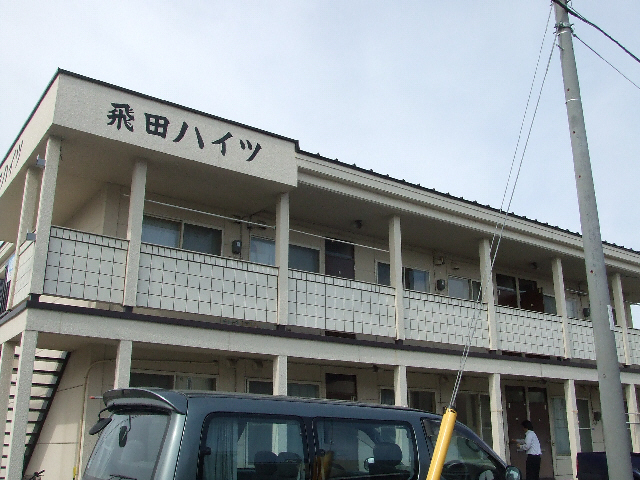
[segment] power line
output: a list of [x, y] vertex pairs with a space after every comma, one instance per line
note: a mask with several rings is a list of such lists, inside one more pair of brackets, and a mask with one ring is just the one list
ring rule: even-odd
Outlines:
[[[549, 69], [555, 46], [555, 34], [547, 62], [536, 104], [532, 116], [518, 167], [507, 206], [504, 210], [502, 222], [496, 225], [496, 230], [493, 235], [489, 251], [494, 253], [491, 258], [490, 271], [493, 271], [503, 233], [508, 217], [510, 208], [518, 181], [527, 148], [540, 102], [542, 92]], [[477, 329], [480, 317], [480, 303], [482, 292], [481, 286], [475, 299], [474, 314], [468, 329], [468, 333], [460, 360], [460, 365], [456, 377], [449, 406], [450, 409], [454, 409], [455, 402], [461, 383], [463, 373], [465, 369], [473, 338]], [[552, 10], [550, 10], [538, 57], [530, 90], [525, 109], [511, 166], [500, 209], [502, 212], [509, 185], [515, 164], [525, 122], [535, 82], [537, 77], [543, 50], [549, 26]], [[493, 249], [495, 243], [495, 251]]]
[[573, 36], [590, 50], [601, 59], [628, 81], [637, 88], [640, 89], [640, 86], [638, 85], [625, 75], [617, 68], [607, 60], [603, 57], [590, 46], [574, 33], [573, 32]]
[[617, 45], [637, 62], [640, 63], [640, 59], [620, 43], [598, 26], [584, 17], [573, 9], [565, 5], [559, 0], [552, 0], [552, 2], [558, 5], [565, 10], [570, 14], [575, 17], [599, 31]]

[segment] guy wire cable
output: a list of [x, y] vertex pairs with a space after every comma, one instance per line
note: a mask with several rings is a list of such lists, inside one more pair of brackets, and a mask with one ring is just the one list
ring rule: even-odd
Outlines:
[[640, 89], [640, 86], [635, 83], [601, 55], [590, 46], [573, 32], [572, 31], [572, 36], [575, 38], [590, 50], [597, 56], [606, 63], [624, 78], [637, 88]]
[[[493, 250], [494, 243], [497, 243], [491, 260], [490, 272], [493, 272], [493, 268], [496, 260], [500, 243], [509, 213], [510, 206], [512, 202], [527, 148], [540, 102], [544, 85], [546, 80], [555, 47], [557, 34], [555, 33], [552, 45], [533, 115], [531, 119], [527, 136], [523, 149], [508, 204], [505, 210], [501, 224], [497, 225], [491, 241], [490, 252]], [[460, 386], [463, 374], [471, 347], [471, 343], [476, 331], [480, 314], [480, 299], [482, 295], [482, 286], [481, 286], [475, 299], [474, 314], [465, 343], [449, 406], [448, 409], [454, 409], [455, 402]], [[524, 114], [516, 147], [516, 153], [518, 148], [524, 120], [526, 116], [532, 89], [536, 78], [540, 57], [549, 27], [552, 9], [550, 9], [546, 27], [541, 46], [532, 84]], [[515, 152], [512, 162], [512, 164], [500, 211], [502, 211], [507, 190], [516, 156]]]

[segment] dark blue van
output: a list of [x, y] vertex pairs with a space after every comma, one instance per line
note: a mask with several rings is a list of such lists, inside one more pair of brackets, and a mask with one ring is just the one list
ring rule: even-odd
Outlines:
[[[202, 393], [130, 388], [108, 391], [103, 398], [110, 416], [101, 418], [90, 433], [101, 433], [83, 475], [83, 480], [421, 480], [426, 477], [441, 420], [440, 416], [412, 409], [350, 402], [226, 393]], [[441, 477], [445, 480], [518, 480], [522, 476], [517, 468], [508, 466], [476, 435], [462, 424], [457, 423]]]

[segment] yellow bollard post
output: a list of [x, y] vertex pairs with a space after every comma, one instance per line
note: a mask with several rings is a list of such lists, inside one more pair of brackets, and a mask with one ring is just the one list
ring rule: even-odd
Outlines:
[[448, 407], [442, 419], [440, 429], [426, 480], [440, 480], [440, 478], [452, 435], [457, 415], [456, 411]]

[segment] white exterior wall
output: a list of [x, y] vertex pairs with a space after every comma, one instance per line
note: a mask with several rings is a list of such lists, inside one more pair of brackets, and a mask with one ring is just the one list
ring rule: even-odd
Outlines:
[[[53, 478], [72, 478], [76, 462], [81, 459], [81, 472], [97, 440], [97, 436], [88, 435], [88, 430], [98, 418], [98, 413], [104, 406], [101, 399], [90, 400], [88, 396], [101, 396], [103, 392], [113, 388], [114, 358], [109, 359], [108, 350], [100, 346], [92, 346], [73, 352], [54, 398], [46, 421], [28, 467], [26, 471], [39, 471], [45, 469], [47, 474]], [[83, 431], [83, 445], [79, 446], [77, 441]], [[84, 410], [84, 422], [81, 421]]]
[[106, 217], [107, 201], [107, 193], [106, 189], [102, 189], [84, 205], [66, 222], [64, 226], [72, 229], [90, 233], [100, 234], [104, 234], [104, 226]]

